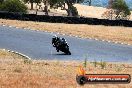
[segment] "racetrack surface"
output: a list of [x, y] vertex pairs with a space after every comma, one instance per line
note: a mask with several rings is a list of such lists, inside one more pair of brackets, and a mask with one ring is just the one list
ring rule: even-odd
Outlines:
[[0, 48], [8, 49], [22, 53], [32, 58], [33, 59], [38, 59], [59, 60], [83, 60], [87, 57], [88, 60], [93, 61], [95, 60], [100, 61], [101, 59], [104, 61], [109, 61], [128, 62], [132, 62], [132, 46], [117, 44], [105, 42], [93, 40], [94, 39], [85, 39], [73, 37], [67, 36], [59, 35], [57, 36], [63, 37], [65, 38], [70, 46], [70, 50], [72, 54], [73, 55], [66, 55], [61, 52], [57, 53], [54, 47], [52, 47], [51, 42], [52, 37], [55, 33], [54, 34], [52, 33], [38, 31], [30, 30], [24, 30], [20, 28], [18, 29], [13, 27], [1, 26], [0, 27]]

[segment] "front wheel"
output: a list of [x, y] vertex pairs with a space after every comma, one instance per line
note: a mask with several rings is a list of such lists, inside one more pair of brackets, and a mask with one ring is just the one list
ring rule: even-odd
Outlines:
[[67, 55], [71, 55], [71, 52], [69, 51], [66, 52]]
[[65, 50], [66, 48], [65, 52], [67, 55], [71, 55], [71, 52], [69, 50], [69, 46], [65, 46]]

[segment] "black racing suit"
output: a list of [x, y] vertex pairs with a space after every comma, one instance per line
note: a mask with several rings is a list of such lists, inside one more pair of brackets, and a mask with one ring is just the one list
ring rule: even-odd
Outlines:
[[56, 38], [52, 38], [52, 44], [54, 48], [55, 46], [58, 53], [59, 51], [59, 47], [64, 45], [65, 46], [67, 44], [65, 39], [64, 38], [60, 39], [59, 37], [54, 37]]
[[54, 37], [56, 38], [52, 38], [52, 43], [53, 47], [56, 47], [57, 52], [59, 52], [59, 48], [58, 50], [60, 43], [60, 38], [58, 37]]

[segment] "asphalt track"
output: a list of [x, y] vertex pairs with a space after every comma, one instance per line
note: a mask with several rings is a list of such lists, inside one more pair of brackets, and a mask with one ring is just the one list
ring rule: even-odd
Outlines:
[[24, 54], [28, 56], [33, 59], [38, 59], [45, 60], [43, 59], [54, 60], [83, 60], [87, 57], [88, 60], [92, 61], [96, 60], [99, 61], [102, 59], [103, 61], [107, 61], [127, 62], [132, 62], [132, 46], [111, 43], [99, 41], [94, 40], [90, 39], [85, 39], [73, 37], [60, 35], [57, 36], [63, 37], [66, 39], [70, 46], [70, 50], [72, 54], [73, 55], [66, 55], [62, 53], [64, 52], [56, 52], [55, 48], [52, 47], [51, 43], [51, 39], [54, 34], [52, 33], [38, 31], [28, 30], [24, 30], [20, 28], [18, 29], [13, 27], [1, 26], [0, 27], [0, 48], [3, 49], [7, 49], [19, 52]]

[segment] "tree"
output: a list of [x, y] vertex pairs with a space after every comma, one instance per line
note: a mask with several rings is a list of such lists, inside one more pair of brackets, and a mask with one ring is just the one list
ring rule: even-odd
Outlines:
[[85, 0], [84, 3], [88, 3], [89, 5], [90, 6], [91, 6], [92, 0]]
[[[62, 5], [60, 6], [64, 8], [64, 10], [66, 10], [68, 14], [68, 16], [78, 16], [78, 12], [76, 8], [76, 7], [73, 6], [75, 2], [75, 0], [24, 0], [25, 3], [30, 2], [31, 4], [31, 9], [33, 9], [33, 3], [39, 3], [43, 2], [44, 4], [44, 8], [43, 10], [47, 16], [48, 14], [48, 6], [53, 7], [58, 5]], [[67, 4], [67, 7], [69, 8], [65, 8], [65, 4]], [[84, 1], [82, 0], [77, 0], [80, 1]]]
[[[35, 9], [32, 7], [34, 7], [33, 4], [36, 3], [36, 8], [38, 4], [42, 2], [44, 3], [44, 7], [45, 6], [43, 11], [44, 11], [47, 16], [48, 14], [48, 3], [51, 1], [49, 0], [22, 0], [26, 3], [31, 3], [31, 10]], [[37, 9], [36, 12], [37, 14]]]
[[5, 0], [0, 0], [0, 3], [3, 3], [4, 1]]
[[67, 8], [64, 7], [64, 8], [67, 12], [69, 17], [70, 16], [78, 16], [78, 12], [76, 8], [76, 7], [73, 6], [75, 2], [72, 0], [50, 0], [51, 7], [52, 6], [57, 5], [55, 4], [62, 2], [60, 3], [64, 3], [67, 4]]
[[92, 1], [90, 0], [89, 1], [89, 6], [91, 6]]
[[72, 0], [76, 3], [84, 2], [84, 0]]
[[123, 0], [115, 0], [112, 5], [112, 7], [115, 11], [116, 17], [114, 18], [119, 19], [127, 19], [127, 17], [131, 15], [130, 11], [125, 1]]
[[5, 0], [0, 6], [0, 10], [5, 11], [11, 12], [15, 12], [26, 13], [27, 11], [27, 7], [24, 5], [26, 4], [24, 4], [19, 0]]
[[113, 20], [112, 19], [120, 20], [118, 19], [128, 20], [129, 19], [131, 14], [129, 9], [125, 1], [123, 0], [109, 0], [108, 10], [105, 12], [104, 12], [102, 16], [105, 18]]
[[35, 9], [33, 8], [33, 4], [36, 3], [37, 4], [42, 2], [42, 0], [22, 0], [26, 3], [31, 3], [31, 10]]
[[109, 0], [108, 3], [107, 9], [108, 7], [108, 9], [112, 8], [112, 3], [113, 5], [114, 0]]

